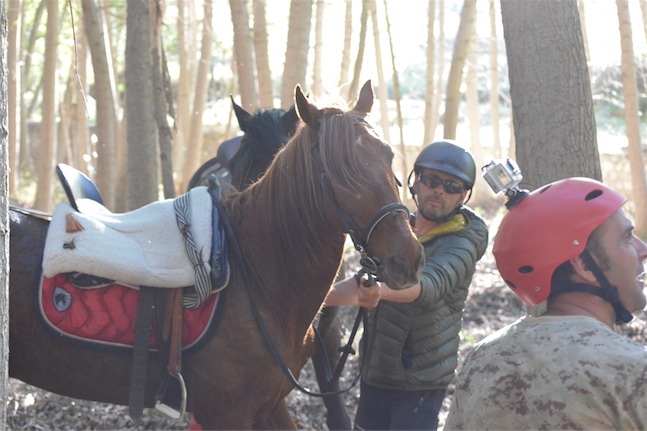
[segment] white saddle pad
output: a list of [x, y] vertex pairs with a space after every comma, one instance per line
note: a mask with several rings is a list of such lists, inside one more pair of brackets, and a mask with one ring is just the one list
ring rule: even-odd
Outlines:
[[[129, 286], [178, 287], [195, 285], [195, 271], [187, 255], [183, 236], [178, 227], [175, 214], [173, 199], [155, 202], [133, 211], [121, 214], [113, 213], [94, 201], [84, 199], [79, 207], [84, 213], [77, 212], [66, 202], [60, 203], [55, 210], [47, 235], [44, 253], [43, 268], [44, 275], [48, 277], [67, 272], [79, 272], [110, 279]], [[191, 208], [191, 226], [203, 261], [209, 270], [212, 236], [212, 202], [206, 187], [196, 187], [189, 192]], [[83, 230], [71, 233], [66, 233], [66, 216], [71, 213]]]

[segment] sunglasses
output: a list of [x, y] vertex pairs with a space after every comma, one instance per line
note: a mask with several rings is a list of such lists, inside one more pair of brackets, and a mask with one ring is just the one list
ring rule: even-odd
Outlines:
[[460, 184], [451, 180], [445, 180], [433, 174], [419, 174], [419, 181], [426, 186], [431, 189], [433, 189], [441, 185], [442, 185], [445, 192], [449, 194], [457, 194], [461, 193], [464, 189], [463, 185]]

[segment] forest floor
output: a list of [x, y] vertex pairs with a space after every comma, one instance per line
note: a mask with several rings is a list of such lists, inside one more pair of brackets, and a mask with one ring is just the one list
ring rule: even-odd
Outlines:
[[[188, 419], [172, 420], [153, 410], [146, 410], [140, 424], [136, 426], [129, 418], [127, 407], [78, 400], [56, 395], [25, 384], [11, 378], [7, 406], [7, 429], [12, 430], [165, 430], [188, 430]], [[490, 249], [485, 256], [478, 264], [465, 310], [459, 355], [461, 361], [473, 345], [487, 335], [525, 315], [525, 309], [521, 303], [499, 278]], [[326, 430], [325, 411], [322, 400], [294, 390], [288, 396], [288, 406], [300, 430]], [[647, 344], [647, 315], [644, 311], [637, 314], [632, 322], [621, 329], [622, 333], [642, 344]], [[350, 356], [340, 386], [346, 388], [356, 375], [358, 367], [357, 356]], [[298, 380], [303, 386], [317, 390], [316, 382], [312, 365], [309, 361]], [[356, 408], [359, 384], [343, 395], [352, 420]], [[349, 307], [340, 311], [347, 334], [352, 327], [357, 310]], [[448, 410], [452, 389], [451, 385], [440, 416], [440, 428], [442, 428]]]

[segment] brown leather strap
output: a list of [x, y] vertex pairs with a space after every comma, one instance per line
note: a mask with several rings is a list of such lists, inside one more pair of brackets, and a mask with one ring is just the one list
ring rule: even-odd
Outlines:
[[182, 289], [174, 289], [172, 294], [168, 296], [171, 303], [171, 318], [166, 320], [170, 322], [170, 338], [169, 359], [167, 369], [168, 372], [173, 375], [177, 375], [181, 369], [182, 326], [182, 317], [183, 313], [182, 296]]

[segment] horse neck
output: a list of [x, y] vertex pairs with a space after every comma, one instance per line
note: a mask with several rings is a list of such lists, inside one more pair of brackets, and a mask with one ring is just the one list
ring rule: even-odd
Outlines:
[[[314, 211], [307, 203], [314, 196], [301, 196], [278, 193], [269, 198], [272, 187], [268, 181], [262, 181], [236, 196], [236, 205], [230, 205], [232, 223], [245, 260], [253, 295], [264, 296], [264, 303], [272, 305], [281, 320], [296, 315], [308, 325], [319, 308], [338, 271], [342, 258], [345, 236], [341, 228], [341, 223], [331, 207], [322, 212]], [[327, 198], [322, 193], [314, 198], [323, 201]]]

